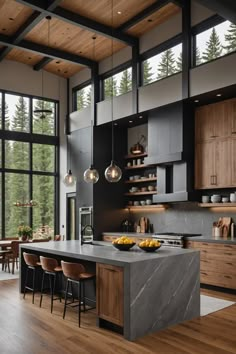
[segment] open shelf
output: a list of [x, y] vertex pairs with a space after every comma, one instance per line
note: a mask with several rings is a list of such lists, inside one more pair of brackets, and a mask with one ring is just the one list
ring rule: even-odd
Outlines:
[[214, 207], [236, 207], [236, 203], [230, 202], [226, 203], [220, 202], [222, 203], [199, 203], [198, 206], [207, 208]]
[[137, 165], [128, 167], [127, 166], [123, 168], [126, 170], [138, 169], [152, 167], [156, 165], [153, 165], [149, 164], [151, 165], [139, 164], [141, 165]]
[[153, 178], [149, 178], [133, 180], [128, 180], [124, 182], [127, 184], [138, 183], [145, 182], [149, 182], [156, 181], [157, 179], [157, 177]]
[[146, 157], [149, 155], [146, 153], [142, 153], [144, 154], [135, 154], [137, 155], [133, 154], [129, 154], [125, 156], [125, 159], [130, 159], [137, 158]]
[[133, 196], [140, 195], [152, 195], [157, 194], [157, 193], [156, 189], [155, 191], [140, 192], [134, 192], [130, 193], [132, 192], [125, 193], [126, 196], [131, 196], [135, 195]]
[[126, 208], [133, 210], [151, 209], [155, 210], [156, 209], [166, 209], [168, 206], [165, 204], [149, 204], [151, 205], [137, 206], [127, 205]]

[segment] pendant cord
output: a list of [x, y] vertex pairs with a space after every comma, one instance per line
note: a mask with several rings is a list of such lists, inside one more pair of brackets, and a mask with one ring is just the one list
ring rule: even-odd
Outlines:
[[113, 82], [113, 0], [111, 0], [111, 30], [112, 34], [111, 45], [111, 66], [112, 72], [111, 89], [111, 106], [112, 130], [112, 162], [114, 159], [114, 132], [113, 115], [113, 97], [114, 93]]

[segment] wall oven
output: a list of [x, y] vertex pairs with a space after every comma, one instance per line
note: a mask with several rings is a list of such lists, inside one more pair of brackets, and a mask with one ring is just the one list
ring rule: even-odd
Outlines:
[[83, 207], [79, 208], [79, 239], [81, 243], [81, 244], [86, 243], [91, 243], [93, 240], [93, 207], [89, 206], [91, 207]]

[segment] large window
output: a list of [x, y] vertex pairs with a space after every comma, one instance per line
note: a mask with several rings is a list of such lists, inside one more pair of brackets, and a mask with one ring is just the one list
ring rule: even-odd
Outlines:
[[195, 59], [196, 65], [201, 65], [199, 64], [205, 63], [223, 56], [232, 52], [236, 51], [236, 25], [228, 21], [225, 21], [201, 33], [196, 35], [196, 40]]
[[143, 85], [146, 85], [156, 81], [167, 77], [182, 71], [182, 44], [179, 44], [162, 52], [144, 61], [143, 62]]
[[80, 110], [87, 107], [91, 104], [91, 86], [90, 84], [85, 86], [84, 87], [77, 90], [76, 89], [74, 93], [75, 97], [75, 110]]
[[116, 74], [105, 79], [104, 80], [104, 99], [107, 99], [113, 96], [118, 96], [126, 93], [132, 90], [132, 68], [130, 67]]
[[[58, 183], [58, 173], [56, 160], [58, 160], [57, 103], [53, 101], [18, 95], [10, 93], [0, 92], [0, 117], [2, 138], [0, 141], [0, 238], [16, 237], [17, 233], [17, 229], [20, 224], [30, 225], [33, 229], [34, 235], [42, 235], [53, 236], [57, 231], [55, 228], [57, 224], [55, 209], [57, 201], [55, 193], [55, 189]], [[45, 113], [34, 113], [35, 109], [41, 109], [49, 110]], [[38, 205], [31, 207], [25, 205], [32, 200]], [[25, 206], [15, 206], [22, 203]], [[4, 218], [2, 223], [2, 214]]]

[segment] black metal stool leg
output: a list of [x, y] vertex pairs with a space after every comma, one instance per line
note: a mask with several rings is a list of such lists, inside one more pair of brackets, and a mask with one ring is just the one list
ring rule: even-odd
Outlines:
[[33, 289], [32, 302], [34, 305], [34, 301], [35, 289], [35, 282], [36, 272], [36, 268], [31, 268], [33, 272]]
[[84, 313], [86, 309], [85, 302], [85, 283], [83, 280], [82, 284], [83, 290], [83, 307]]
[[78, 320], [79, 326], [80, 328], [81, 318], [81, 297], [82, 299], [81, 294], [81, 282], [79, 282], [79, 299], [78, 314]]
[[68, 291], [69, 283], [69, 279], [67, 279], [66, 284], [65, 299], [64, 307], [63, 316], [63, 320], [65, 317], [66, 311], [67, 301]]
[[26, 276], [24, 288], [24, 292], [23, 299], [25, 299], [26, 288], [28, 280], [28, 273], [29, 269], [27, 266]]
[[45, 272], [43, 271], [42, 281], [41, 285], [41, 289], [40, 304], [40, 308], [42, 304], [43, 292], [44, 286], [44, 282]]

